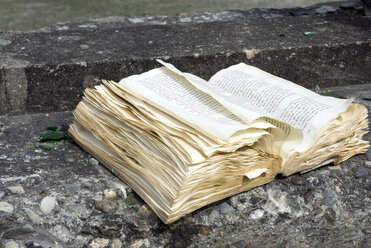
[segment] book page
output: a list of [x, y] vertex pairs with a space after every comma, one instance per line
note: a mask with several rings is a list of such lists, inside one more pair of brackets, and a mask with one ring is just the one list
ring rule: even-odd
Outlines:
[[120, 81], [119, 84], [127, 91], [142, 100], [173, 116], [183, 122], [193, 127], [197, 130], [214, 139], [218, 139], [226, 141], [235, 133], [239, 131], [248, 129], [250, 126], [241, 122], [238, 118], [212, 97], [196, 88], [185, 79], [163, 67], [155, 69], [139, 75], [131, 76]]
[[[252, 113], [258, 113], [260, 117], [268, 117], [281, 123], [270, 122], [283, 130], [288, 137], [292, 136], [292, 132], [302, 131], [303, 137], [302, 143], [294, 150], [303, 151], [309, 147], [320, 130], [325, 125], [331, 120], [347, 109], [352, 100], [350, 99], [339, 99], [331, 97], [321, 96], [305, 88], [291, 82], [275, 76], [261, 70], [255, 67], [240, 63], [219, 72], [210, 79], [209, 83], [211, 88], [218, 89], [218, 98], [222, 98], [224, 102], [228, 101], [228, 109], [235, 114], [248, 123], [253, 122]], [[292, 149], [296, 146], [296, 142], [292, 142]], [[289, 150], [288, 146], [284, 149]]]
[[[278, 142], [281, 146], [280, 151], [281, 155], [286, 154], [294, 149], [297, 151], [304, 151], [311, 145], [315, 137], [323, 126], [339, 114], [347, 109], [352, 100], [337, 99], [331, 97], [321, 96], [305, 88], [284, 79], [274, 76], [255, 67], [240, 63], [218, 72], [206, 83], [199, 80], [192, 74], [182, 73], [194, 86], [213, 97], [247, 124], [251, 124], [258, 119], [262, 119], [276, 126], [280, 131], [274, 130], [279, 138]], [[172, 65], [159, 61], [171, 70], [177, 70]]]

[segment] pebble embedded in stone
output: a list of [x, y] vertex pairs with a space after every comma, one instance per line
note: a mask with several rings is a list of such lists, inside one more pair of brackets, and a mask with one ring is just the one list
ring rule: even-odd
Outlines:
[[56, 199], [53, 197], [47, 196], [45, 197], [44, 197], [40, 204], [40, 208], [43, 213], [46, 214], [50, 214], [54, 208], [56, 204]]
[[192, 19], [189, 17], [182, 17], [184, 18], [180, 18], [179, 21], [184, 23], [187, 22], [191, 22]]
[[120, 239], [116, 239], [118, 238], [112, 240], [111, 248], [121, 248], [122, 246], [122, 241], [121, 243]]
[[293, 216], [298, 217], [302, 215], [302, 209], [301, 205], [300, 200], [299, 198], [292, 196], [288, 196], [286, 202], [286, 206], [289, 208], [290, 216]]
[[79, 46], [81, 47], [80, 48], [84, 50], [89, 48], [89, 45], [83, 44]]
[[29, 219], [33, 224], [40, 225], [44, 224], [44, 219], [37, 214], [32, 211], [33, 210], [27, 209], [23, 209], [28, 217]]
[[91, 28], [92, 29], [97, 28], [97, 26], [93, 24], [83, 24], [85, 25], [80, 25], [77, 27], [84, 28]]
[[122, 195], [121, 195], [123, 199], [126, 199], [127, 197], [126, 187], [127, 188], [129, 187], [123, 183], [115, 183], [113, 186], [119, 190], [120, 190]]
[[14, 241], [10, 241], [6, 243], [5, 242], [4, 248], [17, 248], [20, 246]]
[[0, 39], [0, 46], [7, 46], [11, 44], [12, 42], [10, 40], [6, 40]]
[[209, 219], [211, 223], [215, 223], [220, 217], [220, 214], [218, 210], [217, 209], [213, 209], [210, 214], [209, 217]]
[[107, 246], [109, 243], [109, 239], [101, 238], [97, 238], [93, 240], [93, 245], [94, 243], [100, 246]]
[[258, 209], [254, 211], [249, 215], [249, 219], [250, 218], [254, 220], [261, 219], [264, 215], [264, 210]]
[[57, 26], [57, 28], [56, 28], [58, 31], [67, 30], [70, 28], [67, 26]]
[[234, 212], [235, 210], [232, 206], [225, 202], [223, 202], [220, 206], [220, 213], [222, 214], [226, 214]]
[[25, 191], [22, 186], [18, 185], [19, 186], [14, 186], [8, 187], [8, 190], [13, 194], [21, 195], [25, 194]]
[[59, 240], [64, 243], [70, 242], [74, 237], [72, 233], [65, 227], [61, 225], [58, 225], [54, 226], [48, 231]]
[[322, 5], [322, 6], [316, 9], [315, 8], [315, 12], [318, 14], [321, 14], [332, 13], [336, 11], [337, 9], [331, 6], [327, 5]]
[[230, 198], [229, 201], [231, 205], [231, 206], [236, 207], [238, 204], [239, 199], [238, 196], [234, 196]]
[[322, 179], [318, 178], [314, 178], [316, 179], [313, 179], [312, 183], [314, 187], [315, 185], [317, 187], [322, 185], [323, 183]]
[[128, 18], [129, 21], [136, 24], [137, 23], [143, 23], [144, 21], [144, 19], [142, 18]]
[[114, 191], [110, 189], [106, 189], [105, 191], [104, 189], [104, 195], [106, 199], [112, 199], [116, 197], [117, 196], [115, 192], [116, 191]]
[[329, 207], [333, 206], [336, 202], [338, 197], [338, 195], [334, 190], [330, 189], [326, 189], [322, 191], [323, 199], [321, 205], [329, 206]]
[[151, 217], [155, 216], [155, 214], [147, 204], [143, 204], [138, 210], [138, 214], [140, 214], [142, 216], [147, 218], [153, 216]]
[[90, 164], [91, 164], [95, 166], [99, 165], [98, 159], [97, 161], [95, 158], [92, 158], [89, 160]]
[[370, 176], [365, 184], [365, 189], [367, 190], [371, 190], [371, 179]]
[[97, 209], [102, 211], [103, 212], [108, 214], [110, 213], [114, 213], [118, 207], [118, 203], [114, 201], [107, 200], [103, 200], [101, 201], [97, 201], [95, 205]]
[[24, 163], [29, 163], [30, 161], [30, 156], [26, 155], [24, 159], [23, 160]]
[[19, 239], [19, 237], [27, 234], [34, 233], [35, 230], [34, 229], [31, 225], [27, 224], [21, 227], [18, 227], [8, 230], [7, 231], [3, 233], [2, 237], [6, 239]]
[[70, 157], [66, 159], [66, 161], [71, 163], [75, 161], [76, 160], [72, 157]]
[[0, 202], [0, 212], [4, 212], [9, 214], [13, 213], [14, 209], [13, 205], [10, 204], [6, 202]]
[[146, 238], [144, 239], [142, 239], [134, 240], [130, 246], [131, 247], [141, 247], [146, 248], [150, 247], [150, 243], [148, 239]]
[[200, 233], [204, 236], [209, 236], [211, 232], [210, 228], [206, 226], [201, 226], [200, 229]]
[[355, 172], [355, 177], [358, 178], [362, 178], [367, 177], [368, 173], [367, 169], [365, 167], [361, 166], [362, 167], [358, 167]]
[[6, 192], [1, 191], [0, 194], [0, 200], [4, 197], [5, 193]]
[[295, 185], [301, 185], [305, 184], [305, 180], [303, 179], [304, 178], [298, 175], [293, 175], [291, 179], [291, 182]]
[[365, 154], [365, 155], [367, 159], [367, 160], [371, 161], [371, 147]]

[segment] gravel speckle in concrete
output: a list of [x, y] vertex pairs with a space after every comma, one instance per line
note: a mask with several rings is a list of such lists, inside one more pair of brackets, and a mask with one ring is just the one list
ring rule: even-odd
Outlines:
[[43, 198], [40, 204], [40, 208], [43, 213], [46, 214], [50, 214], [53, 210], [56, 204], [56, 199], [54, 197], [46, 196], [47, 197]]
[[19, 186], [14, 186], [8, 187], [8, 189], [12, 194], [21, 195], [25, 194], [25, 191], [22, 186], [18, 185]]
[[84, 50], [89, 48], [89, 45], [83, 44], [79, 46], [81, 47], [80, 48]]
[[362, 167], [358, 167], [355, 172], [355, 177], [358, 178], [362, 178], [367, 177], [368, 173], [368, 171], [365, 167], [361, 166]]
[[264, 211], [260, 209], [253, 211], [250, 215], [249, 217], [254, 220], [256, 220], [262, 218], [264, 215]]
[[8, 241], [10, 242], [6, 242], [4, 246], [4, 248], [17, 248], [20, 246], [14, 241]]
[[226, 214], [233, 213], [235, 210], [232, 206], [225, 202], [223, 202], [220, 206], [220, 213], [224, 215]]
[[11, 203], [5, 202], [0, 202], [0, 212], [1, 212], [5, 213], [10, 214], [12, 213], [14, 209], [13, 205], [9, 204]]
[[338, 195], [334, 190], [330, 189], [326, 189], [322, 191], [323, 197], [322, 203], [320, 204], [327, 206], [332, 206], [336, 203], [338, 196]]
[[365, 155], [367, 159], [367, 160], [371, 161], [371, 147], [366, 153]]

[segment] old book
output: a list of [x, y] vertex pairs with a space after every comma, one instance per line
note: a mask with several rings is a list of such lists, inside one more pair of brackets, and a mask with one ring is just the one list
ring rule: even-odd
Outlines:
[[220, 71], [207, 81], [188, 73], [183, 73], [170, 64], [160, 61], [164, 66], [139, 75], [134, 75], [123, 79], [119, 82], [105, 81], [94, 89], [87, 89], [83, 99], [74, 111], [74, 121], [69, 130], [69, 134], [85, 149], [132, 188], [154, 211], [166, 223], [170, 223], [203, 206], [221, 199], [272, 181], [278, 173], [287, 176], [299, 172], [305, 172], [329, 163], [337, 164], [356, 154], [367, 152], [369, 143], [361, 139], [368, 129], [367, 110], [363, 105], [352, 103], [352, 99], [339, 99], [331, 97], [321, 96], [300, 86], [251, 66], [241, 63]]

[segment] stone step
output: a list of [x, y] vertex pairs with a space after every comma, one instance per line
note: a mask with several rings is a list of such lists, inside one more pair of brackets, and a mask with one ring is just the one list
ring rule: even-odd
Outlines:
[[181, 70], [186, 71], [207, 79], [219, 70], [233, 64], [244, 62], [258, 67], [271, 73], [302, 85], [307, 88], [340, 86], [371, 83], [371, 19], [366, 16], [339, 12], [319, 14], [311, 9], [260, 10], [245, 11], [200, 12], [178, 17], [110, 18], [82, 22], [64, 23], [32, 32], [0, 32], [0, 40], [4, 40], [0, 46], [0, 115], [26, 113], [72, 110], [81, 99], [84, 89], [99, 84], [101, 79], [116, 80], [160, 66], [154, 59], [159, 58], [172, 63]]

